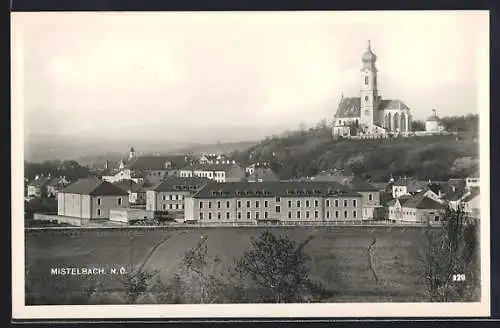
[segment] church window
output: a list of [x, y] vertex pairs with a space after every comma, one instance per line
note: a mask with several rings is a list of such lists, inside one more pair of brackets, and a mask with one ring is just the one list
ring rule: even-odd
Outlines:
[[365, 76], [365, 85], [368, 85], [368, 76]]
[[365, 96], [365, 101], [367, 102], [369, 98], [368, 96]]

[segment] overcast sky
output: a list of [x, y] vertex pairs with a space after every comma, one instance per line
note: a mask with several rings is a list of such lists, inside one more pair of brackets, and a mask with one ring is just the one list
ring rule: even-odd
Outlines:
[[378, 60], [380, 94], [386, 99], [401, 99], [410, 107], [415, 119], [426, 118], [434, 107], [440, 116], [473, 113], [477, 111], [478, 49], [489, 46], [481, 41], [488, 32], [487, 13], [469, 12], [370, 12], [363, 12], [189, 13], [14, 13], [14, 41], [22, 48], [25, 133], [72, 133], [83, 131], [95, 135], [104, 135], [110, 126], [120, 129], [135, 126], [126, 133], [147, 133], [147, 125], [161, 126], [172, 130], [189, 125], [284, 125], [297, 126], [301, 121], [311, 125], [324, 118], [332, 120], [341, 95], [359, 96], [361, 59], [369, 38]]

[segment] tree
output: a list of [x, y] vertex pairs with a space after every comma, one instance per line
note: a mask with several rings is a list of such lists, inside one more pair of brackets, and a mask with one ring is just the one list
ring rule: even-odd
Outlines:
[[134, 304], [139, 298], [141, 296], [147, 291], [150, 281], [156, 274], [156, 272], [136, 271], [128, 274], [122, 282], [126, 289], [127, 301], [128, 304]]
[[436, 229], [428, 226], [425, 232], [425, 242], [421, 256], [423, 268], [422, 273], [426, 281], [426, 286], [430, 301], [434, 302], [445, 301], [464, 301], [477, 300], [479, 295], [480, 277], [478, 230], [478, 224], [468, 219], [462, 208], [454, 209], [447, 207], [441, 227]]
[[411, 122], [411, 130], [414, 131], [425, 131], [425, 125], [423, 121], [416, 120]]
[[249, 278], [257, 287], [270, 293], [270, 300], [276, 303], [299, 302], [306, 300], [315, 291], [317, 287], [309, 278], [308, 256], [303, 250], [304, 246], [313, 238], [309, 238], [304, 242], [298, 246], [286, 236], [277, 237], [268, 231], [264, 231], [257, 239], [251, 238], [251, 249], [243, 254], [244, 255], [240, 260], [236, 261], [236, 270], [240, 275], [243, 280]]

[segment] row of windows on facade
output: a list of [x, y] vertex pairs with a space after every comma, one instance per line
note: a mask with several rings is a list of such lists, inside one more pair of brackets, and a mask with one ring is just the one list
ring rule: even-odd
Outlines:
[[[225, 174], [225, 172], [223, 171], [214, 171], [216, 172], [208, 171], [203, 171], [199, 172], [194, 172], [194, 176], [200, 177], [213, 178], [213, 177], [218, 178], [223, 178]], [[182, 172], [181, 175], [181, 177], [189, 177], [193, 175], [193, 173], [189, 172]]]
[[[397, 210], [391, 209], [390, 211], [390, 215], [391, 214], [397, 215], [395, 214], [401, 215], [405, 215], [416, 216], [416, 212], [415, 210], [411, 211], [407, 211]], [[434, 215], [434, 212], [428, 212], [428, 215]]]
[[[183, 204], [179, 205], [180, 204], [175, 204], [175, 209], [184, 209], [184, 205]], [[174, 209], [174, 204], [168, 204], [168, 209]], [[167, 204], [163, 204], [162, 207], [163, 210], [166, 210], [167, 208]]]
[[[306, 211], [304, 217], [307, 219], [311, 218], [311, 212]], [[254, 212], [254, 219], [260, 219], [260, 212]], [[295, 218], [300, 219], [302, 218], [300, 211], [297, 211], [295, 217]], [[291, 219], [293, 218], [293, 212], [288, 210], [288, 218]], [[217, 219], [222, 219], [223, 216], [221, 212], [217, 212]], [[348, 218], [348, 212], [346, 209], [343, 213], [343, 218]], [[339, 211], [334, 211], [334, 216], [336, 219], [339, 218]], [[314, 211], [314, 218], [319, 218], [319, 211]], [[237, 212], [237, 219], [242, 219], [242, 212]], [[246, 212], [246, 218], [251, 220], [251, 212]], [[264, 219], [269, 219], [269, 213], [264, 211]], [[331, 218], [330, 211], [326, 211], [326, 218], [329, 219]], [[353, 218], [357, 218], [357, 212], [355, 209], [352, 213]], [[204, 213], [200, 211], [199, 216], [201, 221], [204, 217]], [[226, 219], [230, 219], [231, 215], [230, 212], [226, 212]], [[210, 211], [208, 214], [208, 219], [211, 220], [212, 218], [212, 214]]]
[[[121, 206], [122, 204], [122, 198], [120, 197], [118, 198], [117, 199], [117, 205]], [[97, 204], [99, 207], [102, 203], [101, 202], [101, 198], [97, 198]]]
[[[171, 200], [182, 200], [184, 199], [184, 195], [169, 195], [168, 199]], [[163, 200], [167, 200], [167, 196], [165, 195], [163, 195], [162, 198]]]
[[[325, 206], [327, 207], [331, 207], [332, 202], [327, 198]], [[307, 200], [304, 203], [305, 207], [311, 207], [311, 201]], [[343, 200], [344, 207], [350, 206], [348, 200]], [[299, 199], [296, 202], [296, 207], [301, 207], [302, 203]], [[314, 199], [314, 207], [319, 207], [319, 201]], [[339, 200], [334, 200], [334, 206], [339, 208]], [[352, 206], [355, 207], [357, 206], [357, 200], [353, 199], [352, 202]], [[199, 204], [199, 208], [202, 210], [204, 202], [200, 200]], [[242, 201], [237, 201], [237, 207], [240, 208], [242, 207]], [[249, 208], [251, 207], [251, 201], [246, 201], [246, 207]], [[260, 201], [255, 201], [255, 207], [258, 208], [260, 207]], [[267, 199], [264, 203], [264, 207], [267, 208], [269, 206]], [[221, 202], [217, 200], [217, 208], [221, 208]], [[230, 208], [230, 202], [226, 200], [226, 208]], [[292, 207], [293, 202], [289, 200], [288, 203], [288, 207]], [[208, 203], [208, 208], [212, 208], [212, 203], [210, 200]], [[372, 200], [371, 198], [370, 196], [370, 200]]]

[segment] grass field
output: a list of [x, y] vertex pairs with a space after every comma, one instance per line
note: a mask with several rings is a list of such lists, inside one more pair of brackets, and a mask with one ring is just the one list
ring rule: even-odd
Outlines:
[[[157, 278], [166, 281], [176, 273], [185, 253], [197, 243], [202, 235], [207, 236], [208, 254], [219, 257], [223, 265], [230, 266], [250, 248], [250, 238], [258, 236], [265, 228], [202, 228], [196, 229], [151, 230], [59, 231], [26, 231], [26, 271], [27, 304], [80, 304], [90, 301], [85, 296], [85, 290], [97, 280], [103, 283], [104, 288], [110, 292], [106, 299], [94, 301], [100, 303], [120, 303], [124, 300], [118, 296], [124, 292], [118, 275], [76, 276], [52, 276], [50, 268], [67, 267], [101, 267], [107, 269], [124, 267], [127, 271], [141, 266], [147, 271], [157, 270]], [[276, 234], [285, 234], [298, 243], [312, 236], [312, 240], [307, 244], [305, 250], [311, 258], [311, 277], [322, 282], [331, 295], [327, 301], [336, 302], [382, 302], [387, 301], [410, 302], [426, 300], [424, 282], [418, 270], [418, 247], [422, 232], [421, 228], [357, 227], [284, 227], [267, 229]]]

